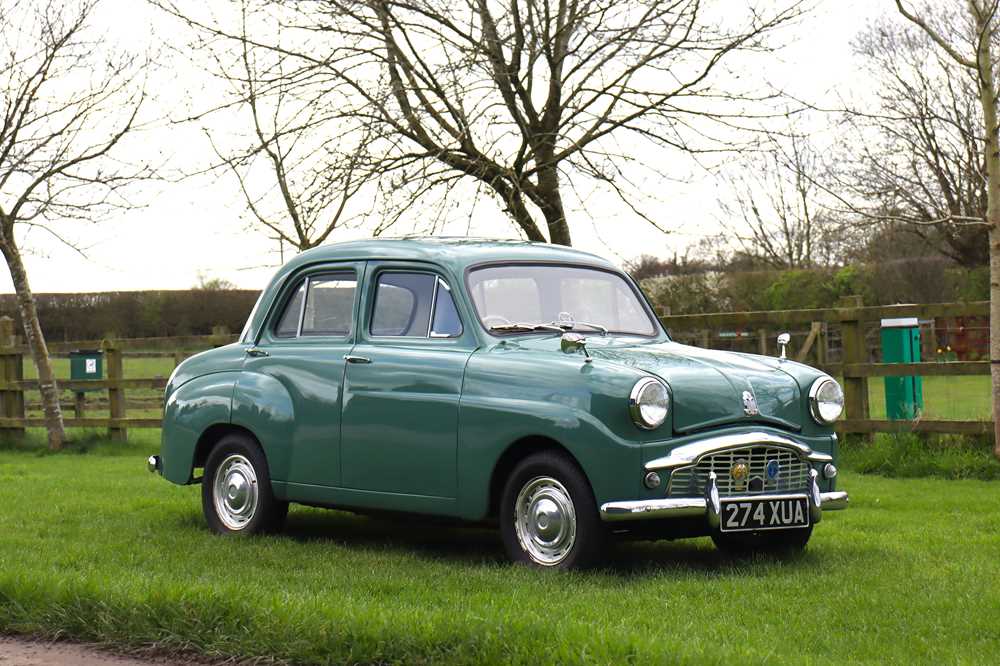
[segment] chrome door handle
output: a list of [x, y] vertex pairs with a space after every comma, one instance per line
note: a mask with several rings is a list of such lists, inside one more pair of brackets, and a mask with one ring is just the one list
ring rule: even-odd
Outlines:
[[372, 362], [370, 358], [358, 356], [348, 354], [343, 357], [346, 362], [354, 364], [369, 364]]
[[265, 357], [269, 356], [268, 352], [262, 349], [256, 347], [252, 347], [246, 350], [247, 356], [256, 357]]

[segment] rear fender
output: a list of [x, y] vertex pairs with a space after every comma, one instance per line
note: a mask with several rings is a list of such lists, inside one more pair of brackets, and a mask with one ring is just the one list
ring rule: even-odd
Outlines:
[[165, 406], [162, 430], [161, 457], [164, 478], [176, 484], [187, 484], [192, 482], [196, 447], [201, 436], [210, 426], [230, 422], [233, 393], [238, 376], [238, 372], [220, 372], [201, 376], [190, 380], [171, 393]]

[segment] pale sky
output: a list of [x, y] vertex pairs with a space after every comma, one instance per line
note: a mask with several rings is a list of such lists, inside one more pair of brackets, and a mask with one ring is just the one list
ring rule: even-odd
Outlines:
[[[189, 288], [197, 282], [199, 274], [229, 280], [246, 289], [263, 288], [278, 261], [275, 244], [260, 233], [248, 231], [244, 202], [231, 179], [224, 175], [149, 185], [131, 197], [144, 206], [91, 227], [69, 222], [58, 231], [86, 248], [84, 257], [37, 231], [21, 239], [33, 289], [36, 293]], [[640, 219], [628, 217], [617, 207], [590, 200], [585, 211], [572, 211], [570, 222], [575, 246], [607, 257], [619, 264], [644, 253], [668, 256], [718, 229], [718, 182], [680, 153], [649, 156], [667, 161], [682, 178], [657, 184], [664, 203], [656, 219], [673, 233], [663, 234]], [[786, 44], [764, 75], [774, 84], [812, 102], [822, 103], [865, 84], [850, 49], [850, 40], [873, 19], [893, 10], [889, 0], [821, 0], [811, 14], [780, 36]], [[160, 48], [160, 42], [185, 43], [185, 29], [139, 0], [106, 0], [98, 18], [111, 43], [118, 40], [133, 49]], [[209, 149], [199, 129], [159, 126], [132, 140], [129, 151], [150, 151], [175, 165], [191, 157], [207, 159]], [[166, 104], [202, 88], [205, 79], [172, 60], [167, 68], [151, 73], [150, 89], [156, 91], [156, 104]], [[469, 233], [480, 236], [517, 237], [513, 225], [498, 211], [492, 214], [475, 218]], [[331, 240], [345, 240], [366, 236], [365, 230], [347, 230]], [[8, 273], [2, 270], [0, 289], [8, 293], [13, 291]], [[465, 234], [466, 224], [445, 231], [454, 234]], [[403, 226], [387, 235], [403, 233]]]

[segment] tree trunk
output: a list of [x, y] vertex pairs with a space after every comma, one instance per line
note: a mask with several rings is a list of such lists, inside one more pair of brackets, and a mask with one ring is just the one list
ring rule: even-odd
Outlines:
[[65, 433], [59, 398], [59, 392], [52, 368], [46, 343], [39, 323], [36, 306], [19, 250], [14, 242], [11, 231], [7, 229], [6, 238], [0, 239], [0, 248], [7, 263], [16, 293], [19, 313], [22, 320], [26, 338], [37, 372], [48, 438], [48, 443], [51, 450], [60, 450], [65, 440]]
[[[990, 341], [989, 345], [991, 364], [992, 402], [992, 414], [994, 422], [994, 456], [1000, 460], [1000, 227], [995, 220], [989, 234], [990, 256]], [[991, 185], [991, 192], [995, 188]]]
[[[985, 157], [987, 176], [987, 211], [986, 220], [989, 226], [990, 270], [990, 345], [992, 400], [992, 413], [994, 424], [994, 456], [1000, 459], [1000, 146], [998, 142], [997, 103], [995, 77], [990, 49], [992, 39], [980, 39], [976, 54], [976, 65], [979, 77], [979, 95], [984, 117], [984, 125], [986, 137]], [[982, 34], [991, 28], [987, 24], [992, 17], [970, 2], [970, 8], [976, 22], [977, 34]]]
[[543, 199], [540, 205], [548, 230], [550, 243], [571, 246], [572, 242], [559, 187], [559, 177], [557, 165], [544, 166], [539, 170], [538, 179], [538, 190]]

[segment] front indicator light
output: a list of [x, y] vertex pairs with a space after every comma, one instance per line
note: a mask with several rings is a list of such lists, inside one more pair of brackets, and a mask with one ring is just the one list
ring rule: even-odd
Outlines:
[[661, 479], [658, 473], [654, 472], [650, 472], [645, 475], [644, 480], [644, 484], [647, 488], [652, 489], [659, 487]]
[[823, 474], [824, 478], [828, 479], [832, 479], [836, 477], [838, 473], [838, 470], [835, 465], [831, 463], [827, 463], [823, 469]]

